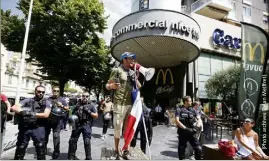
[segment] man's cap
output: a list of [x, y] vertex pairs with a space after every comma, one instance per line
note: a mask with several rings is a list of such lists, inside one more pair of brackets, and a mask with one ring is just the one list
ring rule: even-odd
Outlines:
[[136, 59], [136, 55], [134, 53], [128, 52], [124, 52], [121, 56], [120, 61], [121, 61], [126, 58], [131, 57], [134, 59]]

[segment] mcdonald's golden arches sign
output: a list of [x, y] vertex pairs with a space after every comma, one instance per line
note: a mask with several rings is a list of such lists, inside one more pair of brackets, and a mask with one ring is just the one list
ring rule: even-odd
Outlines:
[[173, 75], [170, 69], [166, 69], [164, 73], [164, 70], [162, 69], [160, 69], [157, 74], [156, 80], [155, 84], [158, 85], [159, 81], [159, 77], [161, 73], [162, 75], [162, 80], [163, 84], [164, 84], [168, 83], [166, 82], [167, 80], [167, 75], [169, 71], [170, 78], [171, 80], [171, 84], [174, 84], [174, 80]]
[[249, 55], [243, 54], [246, 55], [249, 61], [253, 62], [255, 58], [256, 52], [256, 51], [258, 48], [259, 47], [261, 51], [260, 56], [261, 57], [260, 60], [261, 64], [264, 64], [265, 58], [264, 48], [262, 44], [259, 43], [255, 44], [254, 48], [252, 45], [253, 44], [248, 43], [247, 42], [244, 46], [245, 51], [248, 47], [249, 51]]

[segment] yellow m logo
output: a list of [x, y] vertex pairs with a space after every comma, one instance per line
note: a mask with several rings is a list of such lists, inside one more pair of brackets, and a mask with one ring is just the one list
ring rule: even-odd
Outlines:
[[254, 61], [257, 48], [260, 47], [261, 53], [261, 64], [263, 64], [265, 60], [264, 46], [263, 48], [262, 44], [258, 43], [253, 47], [252, 46], [250, 43], [246, 43], [245, 45], [244, 43], [244, 49], [246, 49], [246, 46], [249, 50], [249, 55], [247, 55], [248, 59], [248, 60], [253, 62]]
[[167, 73], [169, 72], [170, 73], [171, 83], [172, 84], [174, 84], [174, 81], [172, 73], [170, 69], [166, 69], [165, 73], [163, 70], [164, 69], [160, 69], [158, 73], [156, 79], [156, 83], [155, 81], [156, 85], [157, 85], [159, 81], [159, 77], [160, 73], [162, 73], [163, 79], [163, 84], [166, 84]]

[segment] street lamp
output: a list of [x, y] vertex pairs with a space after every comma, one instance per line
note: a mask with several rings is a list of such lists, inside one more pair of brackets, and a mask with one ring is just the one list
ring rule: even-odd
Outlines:
[[22, 77], [24, 69], [25, 58], [27, 46], [29, 31], [31, 19], [32, 10], [33, 4], [33, 0], [31, 0], [30, 5], [28, 17], [26, 28], [25, 36], [24, 41], [22, 54], [21, 58], [20, 67], [19, 73], [18, 82], [16, 93], [16, 97], [15, 102], [16, 104], [19, 103], [20, 99], [20, 95], [21, 85]]

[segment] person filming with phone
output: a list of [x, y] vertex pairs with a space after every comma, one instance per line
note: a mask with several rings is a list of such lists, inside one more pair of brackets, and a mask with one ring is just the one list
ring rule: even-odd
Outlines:
[[[138, 78], [138, 73], [135, 72], [132, 67], [135, 65], [134, 60], [136, 59], [136, 55], [132, 53], [128, 52], [126, 52], [121, 55], [120, 59], [121, 65], [117, 68], [113, 69], [107, 84], [106, 85], [107, 90], [114, 90], [113, 101], [114, 105], [114, 109], [113, 113], [114, 117], [113, 119], [114, 123], [114, 135], [115, 151], [113, 157], [117, 160], [121, 159], [118, 157], [120, 156], [119, 151], [119, 144], [122, 128], [122, 126], [126, 126], [124, 120], [128, 120], [126, 119], [132, 108], [132, 102], [131, 91], [132, 91], [135, 84], [137, 84], [138, 88], [142, 87], [137, 78]], [[129, 154], [129, 150], [124, 150], [122, 156], [124, 159], [128, 159]]]

